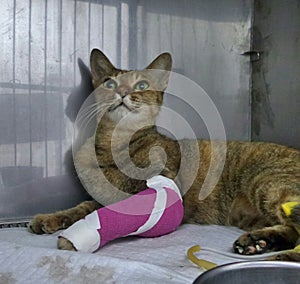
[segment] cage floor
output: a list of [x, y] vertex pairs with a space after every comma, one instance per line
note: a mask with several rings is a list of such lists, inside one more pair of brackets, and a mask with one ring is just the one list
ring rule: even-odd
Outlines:
[[0, 228], [0, 283], [134, 283], [192, 283], [203, 271], [190, 262], [186, 256], [187, 251], [191, 246], [200, 245], [203, 250], [195, 255], [200, 258], [217, 263], [219, 265], [236, 261], [255, 259], [251, 257], [241, 257], [230, 252], [232, 242], [243, 232], [237, 228], [217, 226], [182, 225], [174, 233], [157, 238], [145, 238], [129, 237], [116, 240], [108, 244], [94, 254], [78, 252], [61, 251], [55, 248], [58, 233], [51, 235], [35, 235], [28, 232], [26, 228]]

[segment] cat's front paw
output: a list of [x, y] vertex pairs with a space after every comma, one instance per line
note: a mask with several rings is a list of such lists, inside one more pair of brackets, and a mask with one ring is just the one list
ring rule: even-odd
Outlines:
[[266, 252], [269, 248], [269, 243], [264, 239], [254, 234], [249, 233], [245, 233], [236, 240], [233, 245], [233, 252], [240, 254], [247, 255], [260, 254]]
[[64, 250], [77, 251], [73, 245], [70, 241], [62, 237], [59, 237], [58, 240], [57, 245], [58, 249]]
[[271, 251], [276, 251], [290, 249], [294, 247], [299, 236], [297, 231], [293, 227], [281, 225], [276, 225], [278, 226], [268, 227], [243, 234], [234, 242], [233, 247], [233, 251], [240, 254], [247, 255], [259, 254]]
[[71, 221], [69, 217], [63, 215], [53, 214], [39, 214], [34, 217], [29, 224], [28, 228], [32, 233], [41, 234], [51, 234], [61, 229], [65, 229], [71, 225]]

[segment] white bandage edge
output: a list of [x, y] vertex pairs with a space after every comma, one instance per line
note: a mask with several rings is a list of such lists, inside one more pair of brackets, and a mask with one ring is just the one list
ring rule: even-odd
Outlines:
[[99, 247], [101, 241], [100, 236], [97, 230], [101, 228], [101, 226], [97, 211], [94, 211], [83, 219], [79, 220], [67, 229], [62, 232], [59, 236], [69, 240], [78, 251], [87, 252], [92, 252], [96, 251]]
[[166, 208], [167, 198], [167, 193], [164, 187], [167, 187], [173, 190], [177, 193], [181, 200], [182, 200], [182, 198], [179, 190], [177, 186], [174, 181], [170, 179], [160, 175], [157, 175], [147, 180], [147, 186], [152, 189], [156, 190], [157, 193], [155, 202], [151, 213], [147, 221], [136, 231], [127, 235], [128, 236], [136, 235], [141, 234], [150, 230], [151, 229], [158, 223], [162, 216]]
[[147, 180], [147, 186], [151, 188], [160, 189], [164, 189], [164, 187], [170, 188], [176, 192], [182, 201], [182, 197], [180, 191], [177, 186], [175, 182], [173, 180], [163, 176], [159, 175], [157, 175]]

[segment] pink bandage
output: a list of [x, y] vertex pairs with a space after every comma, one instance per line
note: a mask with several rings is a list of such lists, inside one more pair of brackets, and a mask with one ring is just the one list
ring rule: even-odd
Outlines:
[[99, 209], [88, 215], [83, 219], [75, 223], [70, 227], [61, 233], [60, 236], [65, 238], [72, 242], [75, 248], [79, 251], [94, 252], [103, 246], [108, 242], [114, 239], [126, 236], [135, 235], [143, 237], [157, 237], [174, 231], [181, 223], [184, 214], [181, 195], [175, 183], [171, 180], [162, 176], [155, 176], [147, 181], [147, 189], [124, 200]]

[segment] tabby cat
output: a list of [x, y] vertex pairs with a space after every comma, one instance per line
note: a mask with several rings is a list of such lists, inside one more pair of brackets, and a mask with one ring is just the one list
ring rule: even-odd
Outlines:
[[[252, 255], [272, 251], [279, 251], [293, 248], [300, 241], [297, 227], [300, 223], [300, 206], [296, 206], [289, 217], [285, 216], [281, 204], [291, 201], [300, 201], [300, 151], [276, 144], [255, 142], [227, 142], [226, 160], [221, 177], [209, 196], [203, 200], [199, 200], [198, 194], [209, 168], [212, 148], [210, 141], [200, 140], [197, 141], [201, 158], [196, 178], [183, 197], [185, 211], [184, 222], [202, 224], [214, 224], [235, 226], [248, 231], [237, 239], [233, 245], [233, 251], [240, 254]], [[130, 160], [139, 168], [150, 168], [148, 175], [160, 174], [172, 179], [177, 176], [181, 160], [180, 143], [189, 143], [189, 141], [175, 141], [159, 133], [155, 125], [155, 120], [162, 104], [164, 91], [168, 82], [168, 76], [163, 74], [160, 78], [144, 78], [143, 71], [158, 69], [166, 72], [171, 70], [172, 60], [169, 53], [160, 54], [145, 70], [135, 71], [118, 70], [101, 51], [94, 49], [91, 54], [90, 63], [96, 103], [100, 106], [109, 100], [109, 107], [99, 122], [94, 140], [88, 139], [74, 157], [78, 173], [87, 185], [97, 195], [108, 201], [106, 184], [98, 175], [100, 168], [109, 182], [122, 191], [133, 194], [145, 189], [145, 181], [131, 178], [121, 172], [116, 165], [112, 155], [111, 144], [112, 134], [119, 120], [131, 112], [134, 120], [122, 126], [118, 138], [117, 152], [121, 157], [126, 154], [126, 133], [132, 131], [131, 127], [140, 123], [146, 119], [148, 124], [132, 135], [129, 145]], [[31, 231], [38, 234], [51, 233], [68, 227], [102, 205], [93, 200], [84, 202], [73, 208], [51, 214], [41, 214], [34, 217], [30, 224]], [[163, 156], [157, 155], [153, 167], [149, 167], [149, 150], [156, 146], [162, 147], [167, 155], [166, 165]], [[277, 254], [276, 259], [300, 261], [300, 254], [293, 252]], [[57, 246], [62, 249], [74, 249], [70, 241], [60, 238]], [[189, 178], [188, 170], [176, 181], [181, 189]], [[88, 149], [96, 151], [96, 163]], [[154, 171], [163, 164], [164, 168], [158, 172]], [[164, 86], [156, 92], [158, 85]], [[220, 151], [223, 144], [219, 143]], [[144, 111], [143, 106], [149, 107]]]

